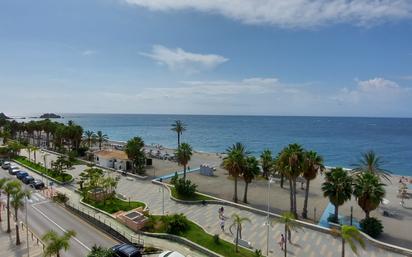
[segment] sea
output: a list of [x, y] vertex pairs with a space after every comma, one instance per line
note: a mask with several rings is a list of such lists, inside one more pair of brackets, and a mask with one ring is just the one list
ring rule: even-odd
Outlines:
[[177, 148], [177, 134], [171, 130], [171, 124], [176, 120], [182, 120], [188, 128], [183, 134], [181, 140], [190, 144], [196, 151], [213, 152], [224, 152], [228, 147], [237, 142], [243, 143], [252, 154], [258, 156], [265, 149], [270, 149], [275, 155], [284, 147], [292, 143], [299, 143], [306, 149], [315, 151], [322, 155], [327, 166], [334, 166], [350, 168], [359, 161], [363, 152], [373, 150], [380, 156], [384, 163], [383, 167], [396, 174], [412, 176], [412, 118], [377, 118], [343, 117], [303, 117], [269, 116], [235, 116], [213, 115], [172, 115], [116, 114], [62, 114], [64, 118], [59, 120], [63, 122], [71, 120], [80, 125], [86, 130], [101, 131], [109, 136], [110, 140], [125, 141], [135, 136], [143, 137], [145, 144], [160, 144], [166, 147]]

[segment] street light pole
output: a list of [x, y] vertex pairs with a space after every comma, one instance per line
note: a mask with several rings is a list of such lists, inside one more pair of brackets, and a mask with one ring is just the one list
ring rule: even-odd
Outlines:
[[164, 186], [162, 180], [162, 178], [159, 179], [159, 181], [163, 184], [161, 185], [162, 189], [162, 213], [164, 216], [164, 208], [165, 210], [164, 205]]
[[29, 257], [30, 255], [29, 245], [29, 241], [28, 224], [28, 203], [27, 205], [28, 196], [26, 196], [25, 199], [25, 209], [26, 207], [25, 214], [26, 231], [26, 236], [27, 252], [27, 256]]
[[271, 175], [268, 179], [267, 199], [267, 232], [267, 237], [266, 256], [269, 256], [269, 236], [270, 232], [269, 229], [270, 223], [269, 225], [270, 217], [269, 215], [270, 211], [270, 185], [272, 178], [272, 176]]

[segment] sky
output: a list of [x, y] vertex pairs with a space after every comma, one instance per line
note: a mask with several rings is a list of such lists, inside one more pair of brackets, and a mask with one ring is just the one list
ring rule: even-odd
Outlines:
[[135, 113], [264, 115], [335, 116], [412, 117], [412, 1], [408, 0], [150, 0], [46, 0], [37, 1], [16, 0], [1, 0], [0, 5], [0, 111], [10, 115], [22, 115], [47, 112], [66, 113]]

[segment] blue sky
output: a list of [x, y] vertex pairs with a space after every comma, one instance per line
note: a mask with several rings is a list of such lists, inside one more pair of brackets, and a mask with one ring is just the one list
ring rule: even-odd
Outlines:
[[408, 0], [202, 0], [195, 1], [181, 0], [47, 0], [37, 1], [5, 0], [0, 2], [0, 84], [3, 94], [0, 111], [16, 115], [41, 112], [130, 113], [227, 114], [266, 115], [377, 116], [412, 117], [412, 2]]

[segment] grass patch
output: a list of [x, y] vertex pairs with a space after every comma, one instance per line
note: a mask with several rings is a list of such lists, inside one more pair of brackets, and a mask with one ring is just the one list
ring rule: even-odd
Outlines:
[[145, 207], [145, 204], [141, 202], [133, 201], [124, 201], [118, 198], [114, 197], [109, 199], [107, 199], [104, 203], [103, 201], [99, 201], [99, 202], [88, 199], [83, 199], [83, 203], [84, 202], [91, 205], [96, 208], [109, 213], [112, 214], [119, 211], [127, 211], [140, 207]]
[[13, 158], [13, 159], [37, 171], [38, 172], [48, 176], [62, 183], [72, 180], [72, 176], [71, 175], [66, 173], [58, 174], [55, 172], [49, 169], [46, 169], [43, 165], [34, 163], [28, 160], [24, 157], [20, 156], [17, 156]]
[[215, 200], [211, 198], [210, 197], [201, 195], [197, 193], [196, 193], [192, 196], [188, 196], [180, 195], [176, 190], [174, 187], [169, 187], [171, 191], [172, 196], [175, 198], [180, 199], [178, 200], [194, 201], [211, 200]]
[[[189, 220], [188, 221], [188, 229], [180, 233], [179, 236], [183, 237], [206, 248], [223, 256], [230, 257], [254, 257], [255, 253], [239, 246], [239, 252], [235, 252], [235, 245], [229, 242], [222, 239], [218, 240], [218, 244], [213, 236], [204, 231], [202, 228]], [[166, 225], [162, 224], [162, 220], [161, 216], [152, 215], [150, 218], [151, 225], [145, 228], [146, 232], [159, 233], [166, 233]]]

